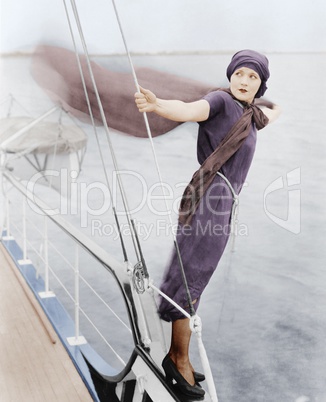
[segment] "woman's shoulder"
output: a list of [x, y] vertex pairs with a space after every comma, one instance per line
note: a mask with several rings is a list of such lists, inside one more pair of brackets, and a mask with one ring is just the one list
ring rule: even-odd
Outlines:
[[213, 90], [212, 90], [204, 96], [206, 97], [210, 97], [215, 98], [213, 97], [226, 99], [230, 98], [230, 95], [228, 93], [226, 88], [217, 88]]
[[233, 101], [233, 99], [231, 95], [225, 90], [223, 88], [219, 88], [219, 89], [214, 90], [205, 95], [204, 98], [205, 99], [210, 103], [216, 102], [223, 103], [232, 103]]
[[206, 95], [202, 98], [209, 102], [210, 108], [210, 117], [220, 112], [234, 102], [232, 97], [225, 91], [222, 89], [217, 89], [215, 90], [210, 92]]

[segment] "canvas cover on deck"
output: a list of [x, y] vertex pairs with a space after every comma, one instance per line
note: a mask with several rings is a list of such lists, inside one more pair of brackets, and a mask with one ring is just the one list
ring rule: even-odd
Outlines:
[[[8, 117], [0, 120], [0, 144], [6, 141], [5, 151], [11, 153], [42, 153], [46, 154], [61, 153], [72, 153], [84, 148], [87, 142], [87, 136], [77, 125], [62, 125], [54, 122], [40, 121], [36, 125], [32, 125], [34, 119], [27, 117]], [[9, 138], [29, 125], [32, 126], [10, 142]]]

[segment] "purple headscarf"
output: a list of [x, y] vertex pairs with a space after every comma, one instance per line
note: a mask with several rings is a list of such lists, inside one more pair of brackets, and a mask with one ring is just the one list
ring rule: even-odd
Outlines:
[[255, 96], [255, 98], [258, 98], [264, 95], [264, 94], [267, 89], [266, 83], [270, 75], [268, 67], [269, 63], [267, 57], [262, 54], [252, 50], [243, 50], [238, 52], [233, 56], [231, 61], [227, 69], [227, 76], [229, 80], [234, 72], [238, 69], [242, 67], [246, 67], [251, 69], [257, 72], [262, 82], [261, 83], [260, 87]]

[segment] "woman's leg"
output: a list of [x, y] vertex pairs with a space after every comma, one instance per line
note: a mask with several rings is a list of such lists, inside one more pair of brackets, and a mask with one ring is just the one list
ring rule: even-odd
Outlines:
[[183, 319], [179, 319], [172, 322], [171, 346], [168, 354], [180, 373], [184, 378], [190, 385], [194, 385], [195, 383], [192, 366], [189, 359], [189, 347], [191, 336], [191, 331], [188, 317]]

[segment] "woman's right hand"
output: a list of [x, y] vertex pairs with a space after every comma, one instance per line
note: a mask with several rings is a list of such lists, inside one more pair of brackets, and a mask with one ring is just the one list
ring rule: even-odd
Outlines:
[[140, 91], [141, 92], [136, 92], [134, 96], [135, 98], [135, 102], [140, 112], [154, 112], [157, 106], [157, 102], [156, 104], [157, 99], [155, 94], [149, 90], [139, 87]]
[[155, 94], [149, 90], [139, 87], [139, 92], [135, 92], [135, 102], [140, 112], [154, 112], [160, 116], [173, 121], [180, 122], [192, 121], [197, 122], [204, 121], [209, 117], [210, 107], [208, 101], [204, 99], [201, 99], [197, 101], [186, 103], [179, 100], [168, 100], [157, 98]]

